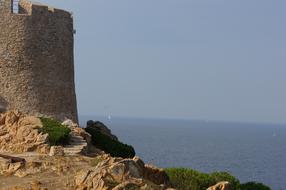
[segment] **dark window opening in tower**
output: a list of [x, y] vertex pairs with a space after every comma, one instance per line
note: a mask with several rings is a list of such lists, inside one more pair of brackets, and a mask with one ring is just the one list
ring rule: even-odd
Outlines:
[[0, 113], [2, 113], [6, 111], [8, 109], [6, 109], [8, 105], [8, 104], [5, 99], [0, 96]]
[[12, 13], [18, 14], [19, 12], [19, 0], [11, 0], [11, 7]]

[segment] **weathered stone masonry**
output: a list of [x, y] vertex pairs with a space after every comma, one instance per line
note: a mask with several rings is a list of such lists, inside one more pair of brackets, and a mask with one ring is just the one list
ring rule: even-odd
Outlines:
[[70, 118], [77, 121], [77, 111], [75, 90], [74, 77], [73, 36], [73, 20], [71, 14], [65, 11], [38, 4], [35, 4], [25, 0], [20, 0], [19, 5], [19, 13], [16, 14], [11, 12], [11, 0], [0, 0], [0, 109], [13, 110], [18, 110], [28, 114], [37, 115], [44, 115], [54, 117], [59, 119]]

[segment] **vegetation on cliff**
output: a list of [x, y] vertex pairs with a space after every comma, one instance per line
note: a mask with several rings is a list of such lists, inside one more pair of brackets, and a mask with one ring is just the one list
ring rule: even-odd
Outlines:
[[56, 145], [63, 145], [68, 144], [71, 130], [67, 127], [63, 125], [58, 121], [50, 118], [46, 118], [42, 117], [40, 118], [43, 125], [43, 128], [40, 129], [41, 132], [49, 134], [48, 135], [49, 144], [53, 146]]
[[235, 188], [236, 190], [239, 186], [239, 180], [238, 180], [234, 177], [226, 172], [216, 172], [211, 174], [201, 173], [195, 170], [183, 168], [169, 168], [165, 170], [167, 173], [173, 186], [177, 189], [180, 190], [205, 190], [209, 187], [216, 184], [217, 183], [223, 181], [227, 181], [231, 183]]
[[114, 157], [131, 158], [133, 158], [135, 155], [135, 151], [133, 147], [129, 145], [122, 143], [117, 140], [114, 139], [108, 135], [102, 132], [102, 130], [96, 126], [90, 125], [89, 124], [85, 130], [92, 136], [92, 144], [98, 148], [104, 151]]
[[240, 189], [241, 190], [271, 190], [271, 188], [261, 183], [253, 182], [246, 182], [248, 183], [241, 184]]
[[214, 185], [222, 181], [226, 181], [230, 182], [232, 186], [232, 190], [271, 190], [269, 187], [261, 183], [249, 182], [244, 184], [240, 184], [239, 180], [230, 174], [226, 172], [215, 172], [210, 174], [202, 173], [192, 169], [180, 168], [168, 168], [164, 171], [166, 171], [170, 179], [172, 186], [178, 190], [205, 190], [209, 187]]

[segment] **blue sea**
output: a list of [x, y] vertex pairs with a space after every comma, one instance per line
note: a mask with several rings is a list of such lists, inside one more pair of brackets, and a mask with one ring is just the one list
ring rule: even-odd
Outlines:
[[270, 186], [274, 190], [286, 190], [286, 125], [237, 123], [183, 120], [161, 119], [143, 119], [113, 118], [90, 116], [80, 116], [81, 127], [88, 120], [98, 120], [104, 122], [121, 141], [131, 145], [135, 148], [137, 155], [141, 157], [146, 163], [150, 163], [163, 168], [168, 167], [186, 167], [196, 169], [203, 172], [227, 171], [238, 178], [241, 182], [254, 181], [262, 182]]

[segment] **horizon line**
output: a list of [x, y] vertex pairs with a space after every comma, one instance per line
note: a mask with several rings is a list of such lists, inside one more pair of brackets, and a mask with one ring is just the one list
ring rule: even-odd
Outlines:
[[[206, 119], [193, 118], [175, 117], [147, 117], [141, 116], [143, 117], [137, 116], [133, 116], [106, 115], [87, 114], [78, 114], [79, 118], [82, 116], [89, 117], [94, 117], [107, 118], [107, 120], [109, 116], [111, 116], [111, 118], [130, 119], [132, 119], [137, 120], [135, 119], [142, 120], [172, 120], [191, 121], [195, 121], [209, 123], [207, 122], [214, 123], [224, 123], [243, 124], [262, 125], [279, 125], [286, 126], [286, 123], [267, 122], [251, 121], [242, 121], [232, 120]], [[90, 120], [92, 120], [91, 118]]]

